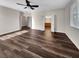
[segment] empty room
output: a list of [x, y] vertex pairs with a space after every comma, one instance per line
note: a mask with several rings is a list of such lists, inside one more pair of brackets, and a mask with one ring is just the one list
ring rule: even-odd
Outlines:
[[0, 58], [79, 58], [79, 0], [0, 0]]

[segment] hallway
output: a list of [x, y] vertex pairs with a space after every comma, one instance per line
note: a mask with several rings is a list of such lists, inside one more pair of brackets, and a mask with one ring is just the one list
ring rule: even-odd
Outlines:
[[49, 41], [53, 40], [51, 39], [52, 37], [51, 28], [51, 24], [49, 25], [45, 25], [45, 30], [44, 34], [46, 39]]

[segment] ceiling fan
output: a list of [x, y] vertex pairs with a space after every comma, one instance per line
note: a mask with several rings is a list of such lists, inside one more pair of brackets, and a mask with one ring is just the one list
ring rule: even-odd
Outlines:
[[38, 5], [32, 5], [30, 4], [31, 2], [27, 0], [25, 0], [26, 4], [25, 5], [20, 3], [16, 3], [17, 5], [21, 5], [26, 7], [23, 9], [27, 9], [25, 8], [29, 7], [33, 10], [38, 7], [40, 6]]

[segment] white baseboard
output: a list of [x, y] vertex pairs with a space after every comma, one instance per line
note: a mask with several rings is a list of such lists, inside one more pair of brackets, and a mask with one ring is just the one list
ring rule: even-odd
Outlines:
[[79, 46], [75, 40], [74, 40], [70, 37], [69, 36], [66, 32], [66, 34], [68, 37], [79, 50]]

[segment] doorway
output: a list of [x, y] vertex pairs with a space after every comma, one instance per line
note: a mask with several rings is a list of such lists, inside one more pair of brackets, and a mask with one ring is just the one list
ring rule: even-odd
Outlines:
[[52, 31], [51, 33], [52, 27], [52, 18], [48, 16], [46, 16], [45, 19], [44, 26], [45, 30], [44, 34], [47, 41], [51, 41], [52, 39], [51, 40], [52, 36]]
[[56, 30], [56, 16], [54, 15], [51, 16], [46, 16], [44, 20], [44, 31], [45, 39], [46, 37], [47, 41], [51, 41], [52, 39], [51, 40], [52, 36]]
[[44, 21], [44, 31], [56, 32], [57, 31], [56, 28], [57, 27], [56, 24], [56, 15], [51, 15], [53, 16], [45, 16]]
[[51, 18], [50, 17], [46, 17], [45, 20], [45, 31], [50, 31], [51, 33]]

